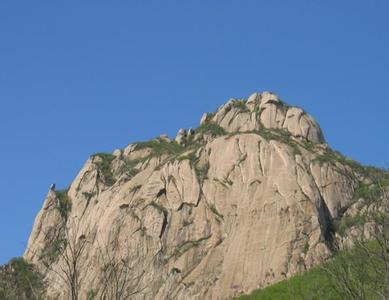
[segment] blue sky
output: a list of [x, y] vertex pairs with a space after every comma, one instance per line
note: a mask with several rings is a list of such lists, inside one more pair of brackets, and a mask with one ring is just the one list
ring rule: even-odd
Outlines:
[[34, 219], [42, 204], [50, 184], [54, 182], [61, 187], [68, 186], [90, 154], [124, 147], [131, 142], [148, 139], [164, 133], [174, 137], [178, 128], [196, 127], [203, 111], [212, 111], [231, 97], [246, 97], [254, 91], [270, 90], [275, 92], [288, 103], [303, 107], [320, 122], [330, 146], [365, 164], [384, 166], [389, 160], [389, 132], [387, 123], [389, 110], [389, 1], [381, 0], [231, 1], [96, 1], [33, 1], [1, 0], [0, 8], [0, 264], [23, 253]]

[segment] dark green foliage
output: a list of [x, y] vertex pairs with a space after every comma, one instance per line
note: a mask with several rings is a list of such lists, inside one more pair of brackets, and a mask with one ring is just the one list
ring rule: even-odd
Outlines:
[[59, 201], [59, 204], [58, 209], [62, 217], [63, 217], [66, 221], [71, 210], [71, 200], [69, 196], [68, 195], [68, 189], [62, 189], [64, 190], [59, 190], [55, 192], [57, 197]]
[[6, 265], [0, 267], [0, 299], [43, 299], [42, 295], [44, 287], [43, 280], [42, 276], [34, 269], [33, 265], [29, 264], [22, 258], [14, 258]]
[[115, 156], [109, 153], [98, 153], [93, 156], [101, 157], [101, 161], [97, 162], [96, 163], [103, 177], [104, 181], [108, 186], [112, 186], [115, 182], [114, 176], [113, 176], [111, 164], [112, 162], [115, 158]]
[[201, 125], [196, 131], [202, 134], [204, 134], [206, 133], [216, 137], [217, 136], [225, 135], [226, 133], [226, 131], [216, 123], [210, 121], [206, 123]]

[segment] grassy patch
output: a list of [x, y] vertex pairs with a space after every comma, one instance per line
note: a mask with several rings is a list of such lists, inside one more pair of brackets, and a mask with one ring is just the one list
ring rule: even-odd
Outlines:
[[[321, 299], [325, 300], [336, 299], [381, 299], [381, 295], [386, 295], [387, 291], [387, 278], [383, 275], [387, 270], [383, 261], [387, 257], [388, 251], [376, 241], [368, 241], [347, 251], [338, 251], [333, 258], [322, 266], [313, 268], [303, 273], [263, 289], [257, 290], [248, 295], [243, 295], [235, 299], [246, 300], [246, 299], [259, 300], [268, 300], [279, 299], [283, 300], [296, 299]], [[369, 255], [365, 254], [368, 250]]]
[[192, 152], [186, 155], [182, 155], [178, 157], [177, 158], [178, 161], [189, 160], [192, 165], [196, 163], [197, 159], [195, 151]]
[[160, 139], [158, 140], [154, 140], [145, 142], [141, 142], [136, 144], [136, 149], [143, 149], [147, 148], [151, 149], [152, 153], [151, 156], [161, 156], [165, 154], [170, 155], [177, 155], [181, 153], [185, 148], [181, 145], [175, 142], [171, 142], [163, 140], [164, 139]]
[[337, 162], [350, 167], [355, 171], [359, 172], [360, 173], [366, 174], [366, 169], [362, 165], [355, 161], [342, 155], [342, 154], [336, 151], [330, 150], [328, 150], [328, 151], [315, 157], [314, 162], [318, 162], [321, 167], [324, 163], [326, 163], [334, 165], [336, 161]]
[[196, 131], [202, 134], [206, 134], [207, 133], [212, 135], [213, 136], [218, 136], [225, 135], [226, 133], [226, 132], [222, 127], [217, 124], [213, 122], [207, 122], [199, 127]]
[[268, 141], [273, 140], [289, 145], [293, 150], [293, 154], [295, 155], [299, 154], [300, 155], [302, 154], [296, 142], [294, 142], [291, 138], [292, 136], [287, 130], [279, 128], [271, 129], [260, 128], [262, 129], [247, 132], [250, 133], [254, 133], [259, 135], [263, 138]]
[[311, 141], [304, 141], [303, 143], [303, 147], [307, 150], [311, 152], [313, 152], [315, 148], [316, 144]]
[[245, 101], [241, 100], [236, 100], [238, 101], [234, 101], [232, 105], [233, 107], [238, 109], [244, 112], [250, 111], [249, 110], [247, 106]]
[[341, 299], [336, 292], [331, 286], [330, 280], [324, 270], [318, 268], [314, 268], [301, 275], [298, 275], [274, 285], [260, 290], [255, 291], [249, 295], [244, 295], [235, 299], [244, 300], [273, 300], [275, 299], [280, 300], [303, 299]]

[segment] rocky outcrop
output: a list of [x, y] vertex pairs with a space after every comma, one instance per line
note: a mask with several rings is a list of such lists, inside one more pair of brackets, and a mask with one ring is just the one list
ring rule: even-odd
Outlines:
[[312, 117], [299, 108], [295, 107], [290, 107], [280, 100], [275, 94], [268, 92], [261, 93], [255, 93], [250, 96], [247, 101], [232, 99], [220, 108], [211, 119], [208, 114], [203, 116], [201, 122], [212, 121], [216, 123], [229, 132], [258, 130], [263, 127], [267, 129], [284, 129], [294, 136], [309, 141], [316, 143], [324, 143], [324, 138], [320, 127]]
[[[58, 195], [51, 190], [37, 218], [24, 257], [44, 270], [44, 249], [51, 248], [54, 241], [48, 237], [53, 228], [60, 228], [67, 239], [66, 249], [82, 244], [79, 259], [78, 277], [83, 279], [79, 285], [81, 298], [91, 294], [114, 298], [113, 280], [119, 280], [123, 288], [121, 296], [136, 299], [219, 299], [232, 297], [274, 283], [317, 264], [331, 255], [334, 234], [332, 224], [354, 200], [354, 191], [360, 183], [361, 172], [339, 154], [334, 152], [326, 145], [320, 128], [313, 118], [300, 109], [286, 105], [274, 94], [266, 92], [252, 94], [247, 100], [230, 100], [213, 114], [206, 114], [202, 117], [200, 127], [191, 131], [180, 130], [175, 141], [159, 138], [149, 142], [132, 144], [122, 151], [115, 151], [114, 155], [98, 154], [88, 160], [66, 193], [72, 206], [65, 215], [60, 213]], [[45, 274], [49, 282], [48, 295], [66, 300], [69, 296], [67, 283], [58, 275], [67, 263], [62, 254], [51, 260]], [[107, 276], [107, 270], [125, 270], [119, 279]]]

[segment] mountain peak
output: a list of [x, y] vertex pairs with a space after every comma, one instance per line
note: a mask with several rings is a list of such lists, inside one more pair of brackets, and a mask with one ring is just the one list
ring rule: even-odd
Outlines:
[[[285, 103], [275, 94], [271, 92], [266, 91], [261, 93], [257, 92], [253, 93], [246, 99], [238, 99], [232, 98], [224, 104], [219, 107], [216, 112], [210, 113], [204, 113], [200, 121], [200, 126], [211, 123], [218, 125], [227, 133], [246, 132], [258, 131], [262, 129], [275, 130], [283, 130], [292, 136], [299, 139], [320, 144], [325, 143], [324, 136], [320, 127], [313, 117], [308, 114], [301, 108], [290, 106]], [[196, 132], [187, 133], [185, 129], [180, 129], [175, 140], [180, 144], [184, 144], [186, 136]]]
[[[333, 151], [325, 143], [320, 127], [312, 117], [299, 108], [287, 105], [272, 92], [253, 93], [248, 99], [231, 99], [215, 112], [204, 114], [198, 128], [179, 131], [175, 142], [164, 135], [147, 142], [133, 143], [123, 150], [93, 155], [86, 163], [67, 190], [50, 192], [36, 220], [24, 257], [28, 262], [36, 265], [50, 284], [46, 292], [49, 298], [69, 299], [69, 289], [65, 280], [67, 259], [75, 248], [80, 247], [75, 272], [80, 279], [79, 293], [85, 299], [90, 291], [101, 298], [115, 298], [108, 288], [118, 283], [109, 278], [112, 271], [126, 276], [119, 278], [129, 296], [124, 298], [145, 299], [210, 299], [229, 298], [279, 281], [317, 265], [331, 256], [336, 240], [340, 238], [335, 231], [335, 225], [343, 215], [350, 213], [359, 197], [358, 189], [371, 185], [367, 169]], [[112, 263], [113, 270], [100, 268]]]

